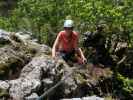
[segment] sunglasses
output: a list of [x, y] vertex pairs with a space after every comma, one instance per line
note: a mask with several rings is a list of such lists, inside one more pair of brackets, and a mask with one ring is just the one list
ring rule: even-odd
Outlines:
[[64, 27], [65, 30], [73, 30], [73, 27]]

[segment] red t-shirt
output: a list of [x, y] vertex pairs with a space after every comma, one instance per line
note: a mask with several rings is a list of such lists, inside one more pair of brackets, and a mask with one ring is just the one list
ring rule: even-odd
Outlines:
[[58, 35], [57, 37], [59, 37], [59, 47], [58, 45], [59, 49], [58, 47], [59, 50], [63, 50], [67, 52], [69, 52], [74, 49], [77, 49], [78, 45], [78, 33], [74, 31], [72, 32], [71, 36], [68, 37], [66, 32], [65, 31], [61, 31]]

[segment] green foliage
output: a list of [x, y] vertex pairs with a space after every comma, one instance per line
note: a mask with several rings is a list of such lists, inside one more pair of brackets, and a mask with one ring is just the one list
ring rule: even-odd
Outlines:
[[3, 17], [0, 17], [0, 28], [3, 29], [10, 30], [11, 29], [11, 25], [8, 19]]
[[9, 96], [9, 94], [7, 90], [3, 89], [0, 88], [0, 97], [7, 96]]
[[116, 32], [116, 27], [118, 30], [117, 32], [120, 32], [123, 27], [127, 27], [124, 29], [130, 33], [127, 34], [131, 33], [132, 29], [133, 21], [133, 7], [132, 9], [133, 4], [132, 0], [111, 0], [113, 1], [107, 0], [101, 0], [103, 1], [95, 0], [45, 0], [18, 0], [18, 3], [16, 8], [11, 12], [11, 16], [2, 22], [8, 25], [6, 25], [2, 26], [0, 22], [0, 26], [5, 29], [17, 31], [19, 30], [23, 31], [24, 30], [32, 32], [34, 36], [38, 38], [40, 42], [46, 43], [50, 45], [52, 45], [53, 41], [54, 40], [56, 35], [55, 33], [57, 33], [61, 30], [62, 30], [63, 23], [66, 17], [66, 16], [70, 15], [75, 22], [75, 30], [77, 30], [81, 33], [85, 32], [86, 31], [94, 31], [95, 29], [95, 25], [103, 23], [107, 25], [108, 29], [106, 32], [108, 35], [112, 35], [109, 33]]
[[50, 45], [53, 45], [51, 44], [50, 44], [53, 39], [52, 37], [56, 35], [53, 34], [58, 31], [57, 30], [61, 29], [62, 28], [58, 28], [58, 27], [60, 20], [59, 18], [58, 20], [56, 9], [56, 2], [52, 1], [49, 1], [49, 0], [45, 2], [42, 0], [34, 1], [36, 0], [22, 0], [18, 2], [18, 8], [16, 8], [13, 12], [13, 17], [14, 19], [14, 16], [17, 21], [17, 28], [20, 30], [26, 30], [31, 32], [34, 33], [33, 35], [38, 38], [40, 42], [46, 43]]
[[114, 87], [114, 90], [113, 88], [114, 94], [115, 95], [119, 95], [121, 99], [131, 99], [132, 98], [131, 95], [133, 92], [133, 79], [130, 79], [126, 77], [123, 77], [121, 74], [117, 73], [113, 82], [114, 84], [113, 83]]
[[126, 92], [130, 94], [133, 93], [133, 79], [129, 79], [122, 76], [123, 75], [118, 74], [117, 78], [119, 82], [122, 82], [122, 89], [125, 93]]

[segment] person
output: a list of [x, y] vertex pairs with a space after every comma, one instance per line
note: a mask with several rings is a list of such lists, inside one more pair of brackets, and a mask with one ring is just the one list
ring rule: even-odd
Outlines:
[[81, 49], [81, 48], [78, 47], [78, 43], [79, 35], [77, 32], [73, 31], [74, 25], [74, 24], [73, 20], [67, 20], [69, 19], [65, 20], [64, 25], [64, 30], [58, 33], [57, 37], [53, 45], [52, 52], [52, 57], [55, 58], [59, 55], [60, 56], [67, 62], [67, 61], [78, 62], [80, 64], [84, 64], [86, 61], [86, 59]]

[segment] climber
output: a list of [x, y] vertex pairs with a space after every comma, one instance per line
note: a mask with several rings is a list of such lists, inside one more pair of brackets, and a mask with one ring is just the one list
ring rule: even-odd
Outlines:
[[78, 62], [80, 64], [84, 64], [86, 61], [86, 59], [81, 49], [81, 48], [78, 47], [78, 42], [79, 36], [77, 32], [73, 31], [74, 25], [74, 24], [73, 20], [67, 20], [69, 19], [65, 20], [64, 25], [64, 30], [58, 33], [57, 37], [53, 45], [52, 52], [52, 57], [55, 58], [58, 56], [62, 57], [66, 62], [70, 61], [74, 62]]

